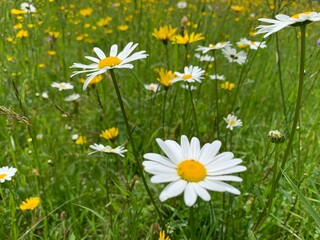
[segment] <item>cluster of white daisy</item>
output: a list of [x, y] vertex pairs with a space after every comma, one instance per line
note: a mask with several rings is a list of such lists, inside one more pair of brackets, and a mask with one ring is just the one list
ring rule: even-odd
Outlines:
[[0, 168], [0, 183], [4, 183], [6, 181], [11, 181], [12, 177], [14, 176], [17, 171], [17, 169], [12, 167], [5, 166]]

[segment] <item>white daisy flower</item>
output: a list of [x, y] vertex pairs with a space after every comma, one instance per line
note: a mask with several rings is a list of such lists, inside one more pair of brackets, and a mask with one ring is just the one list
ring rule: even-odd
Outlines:
[[80, 94], [75, 93], [73, 94], [72, 94], [65, 98], [64, 100], [68, 102], [74, 101], [80, 98]]
[[51, 84], [51, 87], [57, 88], [59, 91], [73, 89], [74, 87], [72, 84], [63, 82], [60, 83], [54, 82]]
[[199, 59], [199, 61], [204, 62], [210, 62], [214, 61], [214, 57], [209, 55], [202, 55], [197, 53], [196, 55], [195, 53], [195, 57]]
[[212, 50], [216, 50], [221, 49], [228, 47], [231, 47], [230, 41], [226, 41], [228, 42], [219, 42], [216, 44], [209, 44], [209, 46], [208, 47], [202, 46], [198, 46], [198, 49], [197, 47], [196, 51], [200, 51], [204, 54]]
[[20, 9], [29, 13], [33, 13], [36, 12], [36, 9], [32, 4], [24, 2], [25, 3], [21, 3], [20, 5]]
[[193, 91], [197, 89], [197, 87], [192, 85], [184, 84], [181, 85], [181, 86], [183, 89]]
[[190, 207], [195, 204], [198, 196], [205, 201], [209, 201], [211, 197], [208, 191], [228, 192], [239, 195], [241, 191], [223, 181], [229, 181], [242, 182], [241, 177], [230, 175], [229, 174], [245, 171], [246, 167], [239, 165], [243, 160], [234, 157], [233, 153], [229, 152], [218, 154], [221, 145], [221, 141], [215, 141], [211, 143], [206, 143], [201, 149], [198, 137], [193, 137], [190, 143], [186, 136], [181, 136], [181, 144], [179, 145], [176, 141], [156, 139], [156, 141], [167, 157], [156, 153], [150, 153], [144, 154], [145, 161], [143, 162], [144, 170], [154, 176], [150, 179], [152, 183], [169, 183], [163, 190], [159, 197], [160, 201], [165, 201], [170, 198], [176, 197], [184, 192], [184, 201], [186, 205]]
[[134, 53], [130, 56], [129, 56], [134, 50], [137, 47], [138, 43], [134, 44], [130, 41], [123, 50], [118, 54], [118, 46], [119, 45], [115, 44], [111, 46], [110, 53], [108, 57], [105, 54], [100, 48], [96, 47], [93, 49], [96, 54], [99, 58], [88, 56], [84, 57], [86, 58], [94, 62], [94, 63], [88, 65], [80, 63], [75, 63], [69, 68], [81, 68], [84, 70], [78, 71], [74, 71], [71, 76], [72, 77], [78, 74], [84, 73], [88, 73], [86, 81], [84, 82], [83, 89], [85, 90], [90, 82], [94, 77], [107, 72], [107, 70], [117, 68], [127, 68], [132, 69], [133, 65], [128, 63], [133, 61], [146, 58], [149, 54], [145, 54], [145, 50]]
[[217, 80], [224, 81], [225, 80], [225, 76], [224, 75], [212, 74], [214, 75], [210, 75], [209, 78], [213, 80]]
[[200, 67], [190, 65], [192, 66], [187, 67], [187, 65], [184, 69], [184, 73], [175, 72], [175, 74], [177, 77], [172, 80], [171, 83], [172, 84], [179, 81], [184, 81], [189, 82], [191, 83], [196, 81], [200, 83], [203, 78], [202, 76], [204, 75], [205, 71], [200, 68]]
[[258, 19], [259, 21], [267, 23], [271, 23], [271, 25], [260, 25], [256, 28], [259, 29], [256, 33], [257, 34], [266, 33], [263, 38], [265, 38], [274, 33], [279, 31], [284, 28], [290, 26], [296, 26], [302, 23], [309, 23], [317, 21], [320, 21], [320, 13], [314, 12], [302, 12], [304, 13], [299, 13], [292, 16], [290, 16], [283, 14], [279, 14], [275, 16], [276, 20], [274, 19], [262, 18]]
[[237, 52], [236, 49], [227, 47], [227, 48], [222, 49], [223, 54], [229, 61], [230, 62], [235, 62], [241, 65], [245, 63], [247, 58], [247, 53], [245, 51], [241, 51]]
[[187, 2], [183, 1], [179, 1], [177, 4], [177, 8], [180, 9], [185, 9], [187, 6]]
[[95, 144], [88, 146], [92, 149], [96, 151], [89, 153], [90, 156], [92, 154], [98, 152], [112, 153], [120, 155], [122, 157], [124, 157], [123, 153], [127, 152], [127, 150], [123, 148], [125, 147], [120, 146], [113, 148], [110, 146], [109, 145], [105, 146], [101, 144], [96, 144], [95, 142]]
[[266, 48], [267, 46], [266, 47], [266, 43], [265, 41], [261, 42], [257, 41], [251, 41], [245, 38], [241, 38], [240, 41], [237, 42], [237, 45], [241, 48], [246, 46], [250, 46], [248, 47], [253, 50], [257, 50], [259, 48]]
[[10, 181], [17, 171], [17, 169], [15, 168], [10, 167], [6, 166], [5, 167], [1, 167], [0, 170], [0, 183], [2, 183], [6, 181]]
[[227, 118], [224, 118], [224, 119], [227, 123], [226, 129], [227, 128], [231, 130], [233, 130], [234, 127], [238, 127], [243, 126], [243, 124], [241, 120], [240, 119], [236, 119], [238, 118], [234, 115], [230, 114], [228, 114]]
[[155, 92], [155, 93], [160, 90], [160, 88], [159, 84], [155, 84], [151, 83], [152, 84], [144, 84], [145, 89], [148, 90]]

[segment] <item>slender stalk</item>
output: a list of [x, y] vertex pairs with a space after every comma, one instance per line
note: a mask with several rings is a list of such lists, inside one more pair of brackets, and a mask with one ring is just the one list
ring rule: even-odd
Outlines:
[[217, 64], [216, 55], [216, 51], [214, 51], [214, 60], [215, 58], [214, 66], [214, 70], [216, 78], [215, 81], [215, 90], [214, 88], [215, 94], [215, 112], [216, 114], [214, 122], [216, 133], [217, 131], [217, 136], [218, 140], [220, 138], [219, 123], [219, 101], [218, 82], [219, 80], [217, 78]]
[[[301, 24], [300, 26], [301, 36], [300, 57], [299, 78], [297, 98], [296, 103], [293, 121], [291, 131], [289, 137], [288, 142], [281, 164], [281, 169], [285, 169], [285, 166], [289, 156], [292, 145], [300, 114], [302, 94], [303, 88], [304, 73], [305, 61], [306, 29], [306, 24]], [[269, 208], [272, 204], [273, 200], [274, 200], [275, 190], [278, 186], [282, 173], [279, 171], [274, 182], [273, 189], [274, 189], [271, 193], [272, 195], [270, 196], [265, 208], [265, 209], [260, 215], [259, 219], [256, 224], [253, 231], [257, 231], [262, 222], [262, 218], [263, 218], [262, 214], [266, 214], [269, 212]]]
[[167, 96], [168, 89], [165, 89], [165, 93], [163, 101], [162, 116], [162, 123], [163, 133], [163, 137], [166, 138], [165, 122], [165, 118], [166, 110], [165, 112], [166, 108]]
[[113, 69], [110, 69], [110, 72], [111, 76], [116, 92], [119, 104], [122, 114], [126, 127], [129, 139], [129, 141], [132, 147], [133, 154], [137, 163], [137, 167], [142, 180], [144, 186], [151, 201], [155, 208], [157, 214], [159, 218], [160, 224], [163, 229], [165, 229], [165, 227], [162, 216], [153, 198], [150, 190], [147, 184], [145, 177], [144, 177], [142, 164], [140, 160], [140, 156], [139, 156], [137, 151], [136, 150], [132, 136], [131, 130], [126, 112], [124, 106], [124, 105], [116, 78], [115, 74]]
[[193, 111], [194, 115], [196, 130], [196, 134], [199, 135], [198, 123], [197, 118], [196, 109], [192, 93], [191, 85], [188, 81], [188, 88], [190, 95], [192, 106]]
[[190, 237], [191, 240], [196, 240], [195, 231], [196, 230], [195, 227], [194, 209], [194, 207], [190, 207], [190, 211], [189, 214], [190, 212], [189, 221]]

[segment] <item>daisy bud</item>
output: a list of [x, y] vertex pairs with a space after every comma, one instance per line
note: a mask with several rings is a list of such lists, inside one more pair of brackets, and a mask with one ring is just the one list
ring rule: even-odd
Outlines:
[[285, 135], [281, 133], [277, 130], [271, 130], [273, 131], [269, 131], [268, 136], [269, 140], [273, 143], [283, 143], [285, 141], [286, 137]]

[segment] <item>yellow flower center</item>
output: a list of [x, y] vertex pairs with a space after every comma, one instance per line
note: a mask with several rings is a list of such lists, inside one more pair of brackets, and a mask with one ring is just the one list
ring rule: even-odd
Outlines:
[[0, 179], [3, 179], [8, 175], [5, 173], [1, 174], [0, 175]]
[[299, 19], [301, 14], [309, 14], [312, 12], [308, 11], [306, 12], [304, 12], [293, 15], [292, 18], [294, 18]]
[[183, 179], [189, 182], [198, 182], [202, 180], [206, 177], [206, 169], [203, 164], [197, 161], [193, 160], [185, 160], [178, 165], [177, 170], [178, 175]]
[[182, 76], [182, 79], [185, 80], [190, 79], [192, 76], [192, 74], [186, 74]]
[[108, 67], [112, 67], [117, 65], [121, 63], [121, 60], [117, 57], [109, 57], [102, 59], [98, 64], [98, 68], [101, 69], [108, 66]]
[[230, 120], [229, 123], [230, 126], [234, 126], [236, 123], [236, 121]]

